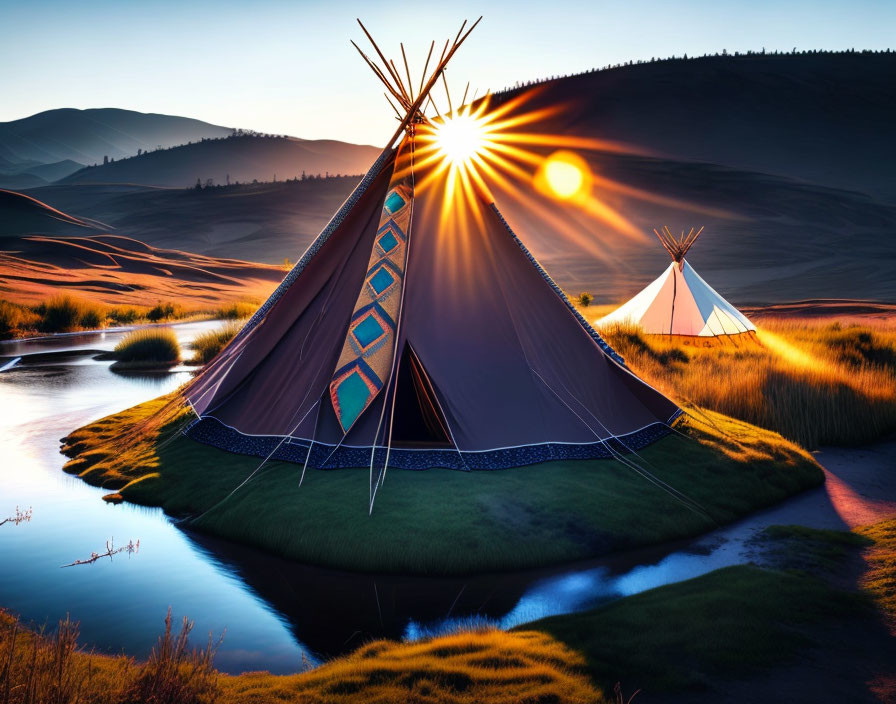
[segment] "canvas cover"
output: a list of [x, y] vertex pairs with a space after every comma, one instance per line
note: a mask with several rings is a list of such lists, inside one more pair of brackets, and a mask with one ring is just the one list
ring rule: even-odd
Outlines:
[[739, 311], [706, 283], [690, 265], [687, 261], [683, 260], [681, 268], [677, 262], [672, 262], [662, 274], [635, 296], [610, 314], [596, 322], [598, 326], [615, 323], [630, 323], [640, 326], [645, 333], [702, 337], [727, 336], [755, 332], [755, 326]]
[[[389, 466], [419, 469], [434, 467], [486, 469], [516, 466], [552, 459], [598, 457], [639, 447], [668, 432], [667, 424], [679, 413], [676, 405], [637, 378], [577, 312], [508, 226], [494, 203], [480, 202], [478, 217], [460, 210], [447, 219], [443, 211], [443, 192], [436, 182], [423, 192], [414, 192], [423, 175], [409, 161], [414, 157], [405, 144], [381, 158], [280, 287], [229, 346], [191, 384], [186, 395], [200, 419], [188, 432], [194, 439], [237, 452], [285, 459], [320, 467], [368, 466], [372, 447], [390, 446]], [[340, 397], [340, 383], [360, 368], [363, 378]], [[375, 324], [355, 331], [372, 310]], [[383, 268], [390, 274], [370, 284]]]

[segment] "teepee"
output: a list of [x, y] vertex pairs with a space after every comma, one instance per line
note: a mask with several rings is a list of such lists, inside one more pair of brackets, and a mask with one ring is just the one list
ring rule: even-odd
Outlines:
[[470, 470], [507, 468], [553, 460], [620, 456], [669, 433], [668, 425], [680, 412], [676, 405], [637, 377], [574, 308], [480, 188], [474, 208], [460, 207], [448, 215], [437, 164], [419, 158], [421, 137], [452, 116], [429, 118], [421, 108], [452, 55], [468, 35], [460, 32], [416, 91], [374, 44], [383, 66], [363, 56], [401, 108], [399, 127], [386, 149], [276, 290], [239, 333], [185, 390], [197, 418], [186, 433], [195, 440], [238, 453], [291, 461], [308, 468], [370, 467], [371, 501], [387, 467], [419, 470], [438, 467]]
[[746, 317], [705, 282], [684, 258], [704, 229], [694, 229], [675, 237], [667, 226], [660, 231], [653, 230], [673, 261], [661, 275], [636, 295], [613, 312], [596, 322], [597, 327], [615, 323], [630, 323], [640, 326], [645, 333], [694, 337], [706, 339], [755, 333], [755, 327]]

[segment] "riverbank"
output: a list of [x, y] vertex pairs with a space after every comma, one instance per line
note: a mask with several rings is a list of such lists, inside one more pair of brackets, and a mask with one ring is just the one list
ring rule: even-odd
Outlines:
[[110, 499], [162, 507], [169, 515], [189, 520], [188, 526], [304, 563], [368, 572], [443, 575], [510, 570], [558, 564], [702, 533], [823, 482], [823, 473], [810, 454], [776, 434], [714, 413], [697, 410], [680, 421], [674, 433], [639, 451], [638, 462], [653, 475], [688, 496], [698, 508], [682, 502], [615, 460], [559, 461], [495, 472], [461, 472], [445, 470], [391, 472], [371, 516], [367, 515], [368, 470], [308, 471], [300, 488], [297, 464], [272, 461], [248, 484], [229, 496], [261, 463], [257, 458], [233, 454], [194, 442], [179, 433], [191, 415], [171, 396], [145, 403], [78, 429], [67, 437], [62, 451], [72, 458], [65, 468], [89, 483], [115, 491]]
[[76, 648], [77, 626], [65, 620], [53, 634], [39, 635], [25, 629], [9, 614], [0, 612], [0, 649], [8, 666], [0, 670], [0, 691], [13, 691], [12, 704], [27, 701], [34, 692], [61, 704], [87, 700], [96, 704], [147, 703], [164, 693], [179, 701], [212, 704], [284, 702], [378, 702], [385, 704], [410, 702], [556, 702], [560, 704], [618, 702], [613, 690], [618, 682], [625, 697], [640, 690], [639, 700], [666, 703], [689, 702], [822, 701], [887, 702], [896, 691], [896, 621], [883, 610], [892, 606], [896, 518], [852, 532], [824, 531], [784, 526], [766, 530], [759, 545], [758, 566], [736, 566], [620, 600], [579, 614], [545, 619], [508, 632], [479, 628], [405, 644], [381, 639], [310, 671], [278, 676], [262, 671], [227, 677], [213, 669], [214, 639], [207, 650], [191, 653], [175, 629], [166, 630], [149, 662], [88, 654]]

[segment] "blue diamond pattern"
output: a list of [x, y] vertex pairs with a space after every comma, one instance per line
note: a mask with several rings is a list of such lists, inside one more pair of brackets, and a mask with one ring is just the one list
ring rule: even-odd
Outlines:
[[398, 241], [390, 228], [378, 239], [378, 244], [385, 253], [389, 253], [398, 245]]
[[390, 214], [393, 214], [405, 206], [405, 201], [398, 193], [393, 191], [387, 198], [384, 205]]
[[363, 348], [366, 348], [384, 334], [384, 330], [380, 323], [372, 315], [368, 315], [358, 324], [352, 329], [352, 333]]
[[369, 280], [370, 285], [378, 297], [380, 295], [394, 283], [395, 279], [393, 275], [384, 267], [380, 267], [374, 275]]

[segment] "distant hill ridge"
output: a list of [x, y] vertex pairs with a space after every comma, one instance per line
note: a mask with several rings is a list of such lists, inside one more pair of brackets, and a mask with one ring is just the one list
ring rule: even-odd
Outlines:
[[70, 160], [83, 164], [101, 163], [104, 157], [117, 158], [136, 154], [139, 148], [143, 150], [170, 146], [205, 137], [226, 136], [233, 129], [190, 118], [152, 113], [144, 113], [116, 108], [101, 108], [87, 109], [61, 108], [43, 112], [24, 118], [0, 124], [0, 157], [11, 163], [35, 162], [44, 164]]
[[186, 187], [199, 184], [219, 185], [238, 182], [288, 180], [303, 176], [364, 174], [381, 151], [376, 147], [351, 144], [334, 140], [309, 140], [277, 135], [265, 135], [253, 132], [235, 131], [225, 136], [207, 138], [181, 145], [147, 151], [135, 156], [81, 169], [60, 180], [61, 184], [131, 183], [164, 187]]
[[545, 124], [533, 124], [531, 129], [622, 142], [659, 157], [702, 162], [799, 179], [838, 188], [857, 190], [876, 196], [896, 197], [896, 171], [889, 167], [896, 159], [896, 141], [892, 137], [892, 127], [896, 122], [896, 51], [876, 51], [723, 54], [696, 58], [674, 58], [623, 65], [519, 86], [493, 96], [497, 105], [531, 90], [530, 97], [513, 113], [560, 105], [564, 109]]

